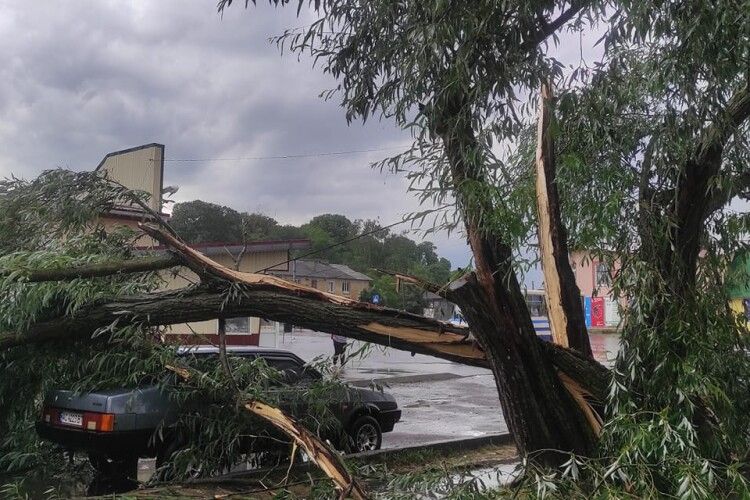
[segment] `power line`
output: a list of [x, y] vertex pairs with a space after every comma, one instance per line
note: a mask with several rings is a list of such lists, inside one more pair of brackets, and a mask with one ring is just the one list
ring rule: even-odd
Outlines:
[[266, 160], [289, 159], [293, 159], [315, 157], [338, 156], [375, 152], [389, 151], [390, 150], [401, 149], [408, 146], [392, 146], [394, 147], [352, 150], [312, 153], [307, 153], [291, 154], [271, 156], [239, 157], [231, 158], [165, 158], [164, 162], [198, 162], [221, 161], [243, 161]]
[[415, 215], [393, 223], [346, 239], [317, 250], [314, 250], [294, 258], [288, 259], [257, 271], [257, 273], [263, 273], [281, 265], [305, 258], [352, 242], [356, 240], [391, 228], [401, 224], [425, 217], [426, 215], [449, 207], [449, 205], [421, 212]]

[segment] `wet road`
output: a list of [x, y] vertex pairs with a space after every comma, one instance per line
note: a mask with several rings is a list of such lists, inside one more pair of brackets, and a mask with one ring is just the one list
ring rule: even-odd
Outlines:
[[[402, 410], [402, 418], [393, 431], [383, 435], [383, 449], [426, 444], [439, 441], [478, 437], [507, 431], [493, 377], [489, 370], [454, 363], [435, 358], [372, 345], [366, 357], [349, 359], [340, 376], [357, 385], [367, 385], [375, 381], [395, 396]], [[264, 334], [261, 346], [273, 347], [278, 343], [278, 348], [292, 351], [308, 362], [319, 356], [330, 357], [334, 353], [330, 335], [304, 330], [274, 337]], [[617, 351], [619, 336], [610, 334], [591, 334], [591, 342], [595, 358], [608, 365]], [[154, 465], [152, 460], [140, 460], [139, 479], [146, 480], [152, 474]], [[349, 350], [358, 350], [363, 344], [352, 341]]]
[[[493, 378], [489, 370], [467, 366], [421, 355], [412, 356], [407, 352], [374, 346], [366, 357], [350, 359], [340, 376], [363, 385], [373, 379], [385, 386], [386, 390], [395, 396], [402, 410], [402, 420], [396, 426], [393, 432], [384, 435], [383, 446], [388, 448], [429, 443], [437, 441], [483, 436], [507, 431]], [[278, 348], [291, 350], [307, 361], [319, 356], [332, 356], [333, 348], [329, 335], [305, 330], [278, 336]], [[591, 339], [595, 357], [606, 364], [614, 358], [619, 340], [617, 335], [607, 334], [592, 334]], [[274, 346], [274, 338], [264, 338], [266, 346]], [[359, 342], [352, 342], [349, 348], [355, 350], [362, 346]]]

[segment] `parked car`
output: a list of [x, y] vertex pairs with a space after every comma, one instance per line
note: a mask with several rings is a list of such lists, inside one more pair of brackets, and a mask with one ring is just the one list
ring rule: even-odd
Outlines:
[[[57, 443], [71, 452], [87, 452], [92, 464], [101, 475], [125, 470], [128, 477], [135, 477], [138, 458], [157, 457], [157, 467], [184, 443], [180, 443], [168, 432], [156, 432], [160, 428], [169, 429], [178, 419], [181, 409], [168, 395], [168, 386], [151, 385], [146, 387], [117, 389], [77, 394], [69, 390], [56, 390], [45, 398], [41, 419], [36, 425], [37, 433], [44, 439]], [[401, 414], [394, 397], [387, 393], [358, 388], [347, 388], [332, 401], [331, 409], [348, 437], [348, 451], [357, 452], [380, 449], [382, 441], [382, 433], [392, 431]], [[250, 360], [262, 357], [267, 364], [283, 373], [283, 378], [293, 387], [304, 388], [304, 384], [312, 379], [320, 378], [321, 374], [309, 367], [297, 356], [291, 352], [272, 349], [228, 347], [229, 356]], [[201, 357], [218, 356], [218, 347], [191, 347], [178, 350], [179, 355]], [[304, 410], [293, 404], [288, 410], [294, 414]]]

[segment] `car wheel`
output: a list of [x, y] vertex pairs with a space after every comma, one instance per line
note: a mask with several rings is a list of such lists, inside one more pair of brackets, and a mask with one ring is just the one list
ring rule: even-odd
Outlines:
[[109, 457], [103, 454], [95, 453], [89, 453], [88, 456], [90, 463], [97, 473], [101, 475], [111, 476], [115, 475], [133, 479], [137, 479], [138, 456]]
[[377, 450], [381, 449], [382, 439], [382, 432], [379, 424], [376, 419], [371, 416], [363, 415], [356, 419], [349, 430], [349, 434], [350, 448], [351, 452], [361, 452]]
[[87, 494], [96, 496], [127, 492], [137, 488], [138, 456], [114, 457], [107, 457], [106, 455], [95, 453], [89, 453], [89, 462], [95, 470], [95, 475], [87, 490]]

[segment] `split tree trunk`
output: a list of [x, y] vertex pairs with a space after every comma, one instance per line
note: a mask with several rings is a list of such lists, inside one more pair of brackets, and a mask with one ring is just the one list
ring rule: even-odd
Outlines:
[[550, 131], [552, 94], [550, 84], [544, 83], [541, 89], [537, 136], [536, 171], [536, 191], [538, 218], [538, 240], [544, 276], [544, 286], [553, 341], [560, 345], [573, 348], [589, 357], [593, 357], [581, 303], [581, 297], [569, 259], [569, 251], [567, 243], [567, 234], [562, 223], [559, 195], [556, 183], [556, 170], [553, 139]]
[[442, 96], [432, 110], [432, 128], [442, 139], [450, 167], [458, 204], [464, 219], [466, 232], [475, 260], [475, 277], [455, 292], [459, 297], [458, 303], [474, 335], [484, 350], [494, 375], [505, 419], [520, 454], [535, 454], [534, 460], [557, 466], [562, 457], [553, 450], [588, 455], [594, 450], [596, 436], [583, 411], [565, 388], [549, 358], [544, 353], [537, 339], [529, 313], [512, 265], [512, 252], [508, 245], [482, 229], [480, 220], [494, 209], [488, 202], [478, 201], [472, 190], [488, 182], [483, 173], [483, 154], [473, 132], [471, 112], [461, 89], [454, 89], [452, 94]]

